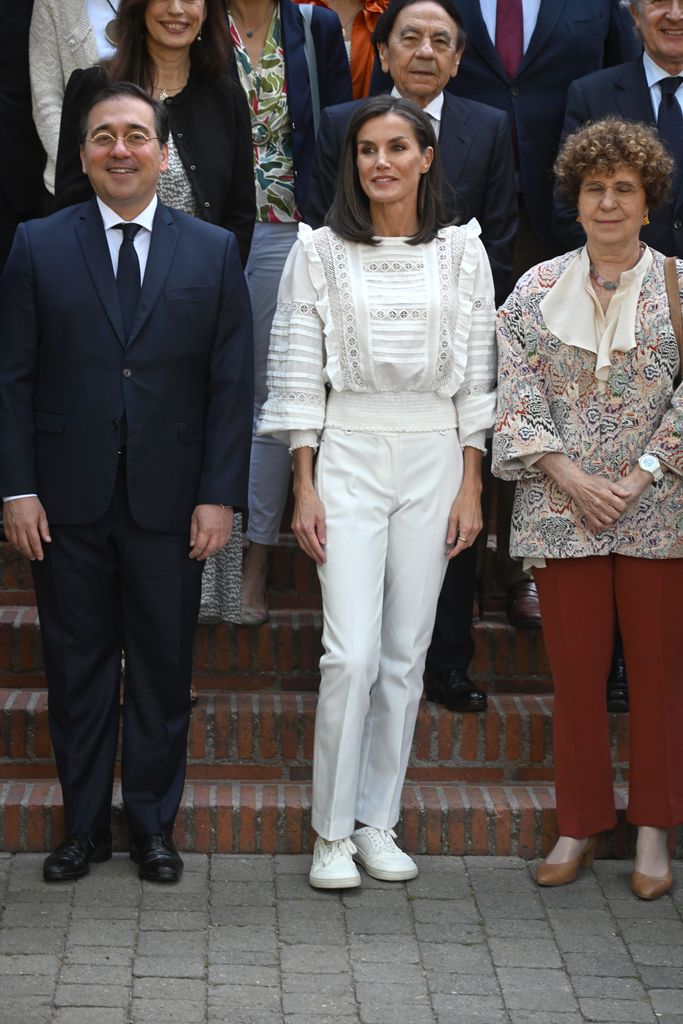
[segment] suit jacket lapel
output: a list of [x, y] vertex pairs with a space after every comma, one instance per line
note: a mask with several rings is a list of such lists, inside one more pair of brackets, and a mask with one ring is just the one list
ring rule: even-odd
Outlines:
[[109, 250], [106, 239], [102, 220], [96, 200], [94, 199], [84, 206], [75, 227], [76, 233], [84, 255], [85, 262], [105, 311], [122, 345], [126, 345], [126, 340], [120, 301]]
[[543, 49], [548, 39], [555, 28], [567, 5], [568, 0], [541, 0], [537, 22], [528, 47], [520, 65], [517, 76], [521, 75], [527, 67]]
[[622, 75], [615, 80], [614, 87], [615, 103], [619, 112], [625, 119], [641, 121], [652, 125], [656, 123], [643, 63], [642, 56], [621, 67]]
[[439, 135], [439, 150], [445, 181], [457, 191], [457, 185], [468, 158], [473, 138], [472, 131], [469, 125], [470, 111], [460, 98], [450, 93], [444, 93], [444, 104], [442, 112], [442, 120]]
[[179, 235], [179, 231], [172, 212], [169, 208], [159, 203], [155, 214], [150, 247], [138, 305], [128, 340], [130, 345], [141, 330], [155, 305], [168, 275], [175, 251]]

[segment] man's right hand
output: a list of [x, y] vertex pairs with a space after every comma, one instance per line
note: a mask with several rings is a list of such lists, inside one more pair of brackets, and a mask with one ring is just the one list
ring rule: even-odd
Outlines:
[[10, 544], [31, 561], [35, 560], [42, 561], [44, 556], [42, 543], [51, 541], [46, 513], [38, 497], [24, 497], [5, 502], [3, 508], [3, 516], [5, 533]]

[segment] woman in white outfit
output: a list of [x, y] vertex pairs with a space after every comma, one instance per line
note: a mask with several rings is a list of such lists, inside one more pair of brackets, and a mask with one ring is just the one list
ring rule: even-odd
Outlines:
[[[354, 857], [372, 877], [399, 881], [416, 876], [416, 865], [393, 841], [422, 686], [423, 667], [447, 560], [472, 545], [481, 528], [481, 460], [486, 430], [493, 424], [495, 364], [493, 283], [476, 221], [462, 227], [444, 227], [435, 137], [428, 118], [411, 102], [383, 95], [361, 106], [350, 121], [336, 197], [326, 227], [314, 232], [302, 224], [282, 277], [269, 357], [269, 394], [258, 429], [284, 438], [293, 450], [295, 507], [293, 527], [301, 546], [319, 565], [324, 614], [321, 680], [315, 735], [312, 823], [318, 834], [309, 881], [316, 888], [345, 888], [361, 884]], [[319, 449], [313, 478], [314, 449]]]
[[119, 0], [35, 0], [33, 10], [30, 33], [29, 53], [34, 122], [47, 156], [44, 178], [47, 189], [54, 195], [55, 187], [55, 170], [59, 138], [61, 111], [67, 82], [74, 70], [87, 68], [113, 55], [115, 47], [115, 23]]

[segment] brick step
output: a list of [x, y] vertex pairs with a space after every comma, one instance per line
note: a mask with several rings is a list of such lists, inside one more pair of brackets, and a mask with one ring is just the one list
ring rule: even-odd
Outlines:
[[[321, 653], [322, 613], [316, 610], [288, 609], [273, 612], [268, 623], [257, 628], [202, 624], [198, 627], [194, 660], [195, 682], [199, 689], [216, 690], [316, 691], [319, 681], [318, 664]], [[472, 678], [491, 693], [546, 693], [551, 691], [551, 680], [541, 633], [537, 630], [514, 630], [501, 614], [482, 617], [474, 623], [475, 655], [471, 670]], [[36, 607], [0, 606], [0, 688], [35, 688], [44, 686], [42, 653]]]
[[[269, 552], [268, 587], [268, 602], [271, 610], [292, 609], [318, 609], [321, 605], [321, 596], [315, 563], [301, 551], [295, 538], [291, 532], [282, 532], [277, 545]], [[29, 562], [5, 542], [0, 542], [0, 605], [24, 606], [36, 604]], [[491, 571], [487, 568], [486, 607], [489, 612], [499, 612], [503, 606], [502, 596], [493, 582]]]
[[[425, 700], [420, 707], [408, 774], [412, 781], [502, 783], [552, 781], [552, 738], [551, 734], [552, 696], [492, 696], [487, 714], [453, 714]], [[307, 781], [311, 776], [316, 698], [315, 694], [213, 693], [203, 695], [192, 715], [188, 745], [188, 778], [196, 779]], [[55, 776], [48, 726], [46, 691], [0, 690], [0, 774], [5, 778], [40, 779]], [[616, 784], [628, 780], [628, 716], [612, 715], [611, 720], [612, 753]]]
[[[399, 835], [406, 850], [413, 854], [519, 856], [526, 858], [540, 857], [553, 845], [556, 835], [554, 789], [547, 784], [498, 786], [461, 783], [409, 783], [404, 787]], [[186, 786], [174, 836], [181, 850], [205, 853], [300, 853], [310, 851], [314, 838], [310, 823], [311, 792], [309, 783], [189, 782]], [[49, 851], [63, 835], [61, 790], [56, 781], [0, 783], [0, 849], [7, 851]], [[613, 833], [602, 837], [598, 855], [609, 857], [633, 856], [633, 831], [625, 822], [626, 788], [619, 786], [615, 790], [619, 822]], [[116, 849], [128, 849], [119, 785], [115, 785], [112, 821]], [[683, 856], [683, 830], [677, 830], [675, 856]]]

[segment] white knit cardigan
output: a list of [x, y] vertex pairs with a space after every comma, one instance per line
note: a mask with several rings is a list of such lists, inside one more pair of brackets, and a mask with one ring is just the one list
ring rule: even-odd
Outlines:
[[47, 156], [44, 178], [46, 187], [53, 194], [55, 187], [55, 169], [59, 138], [62, 104], [66, 86], [73, 70], [90, 67], [99, 61], [95, 34], [87, 12], [87, 0], [35, 0], [30, 30], [29, 47], [30, 72], [34, 122]]

